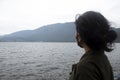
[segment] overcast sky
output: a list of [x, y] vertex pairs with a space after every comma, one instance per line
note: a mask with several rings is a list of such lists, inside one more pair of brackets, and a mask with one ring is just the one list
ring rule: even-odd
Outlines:
[[49, 24], [58, 23], [70, 22], [75, 20], [75, 15], [79, 13], [80, 14], [84, 13], [86, 11], [92, 10], [101, 12], [106, 18], [115, 24], [116, 24], [116, 27], [120, 27], [118, 26], [120, 23], [120, 0], [0, 0], [0, 35], [8, 34], [12, 32], [29, 29], [29, 30], [38, 28], [39, 27]]

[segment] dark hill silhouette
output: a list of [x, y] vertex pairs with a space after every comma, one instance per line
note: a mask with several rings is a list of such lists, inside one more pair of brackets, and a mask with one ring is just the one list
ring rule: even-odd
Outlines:
[[120, 28], [116, 28], [115, 30], [117, 33], [117, 37], [118, 35], [116, 42], [120, 42]]
[[73, 22], [69, 22], [67, 23], [60, 23], [48, 25], [44, 26], [34, 30], [26, 30], [17, 32], [7, 35], [4, 36], [0, 38], [0, 41], [15, 42], [19, 41], [18, 42], [24, 41], [22, 42], [71, 42], [75, 41], [74, 34], [75, 36], [75, 24], [74, 26]]
[[[8, 35], [2, 36], [0, 37], [0, 41], [7, 42], [74, 42], [75, 40], [75, 26], [73, 22], [69, 22], [65, 23], [60, 23], [48, 25], [44, 26], [34, 30], [29, 30], [19, 31]], [[120, 38], [119, 36], [120, 32], [120, 28], [116, 28], [116, 29], [114, 28], [118, 35], [118, 37], [116, 41], [119, 42], [120, 42]]]

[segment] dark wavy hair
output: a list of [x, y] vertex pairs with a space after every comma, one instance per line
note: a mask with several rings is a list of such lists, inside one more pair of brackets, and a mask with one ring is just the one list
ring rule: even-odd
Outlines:
[[79, 33], [82, 39], [86, 44], [89, 47], [93, 50], [103, 50], [109, 52], [113, 50], [112, 47], [112, 45], [117, 37], [117, 35], [115, 31], [111, 29], [113, 28], [110, 27], [110, 25], [108, 21], [103, 15], [98, 12], [92, 11], [88, 11], [83, 14], [79, 16], [78, 17], [75, 21], [76, 29], [77, 33]]

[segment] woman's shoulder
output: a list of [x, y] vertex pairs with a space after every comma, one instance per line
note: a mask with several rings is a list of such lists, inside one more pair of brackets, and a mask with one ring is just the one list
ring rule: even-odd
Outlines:
[[[86, 76], [90, 77], [88, 78], [89, 80], [93, 80], [95, 77], [98, 78], [97, 80], [99, 80], [100, 77], [101, 79], [101, 72], [99, 67], [97, 67], [97, 65], [92, 62], [87, 62], [85, 63], [84, 63], [80, 64], [82, 63], [77, 63], [76, 72], [76, 77], [79, 78], [86, 80], [87, 80], [87, 78]], [[92, 79], [90, 79], [90, 78], [91, 78]]]
[[91, 71], [89, 72], [96, 71], [100, 71], [100, 70], [103, 66], [103, 69], [106, 65], [106, 68], [109, 64], [110, 66], [109, 60], [108, 60], [106, 55], [102, 52], [91, 52], [89, 55], [89, 53], [83, 57], [82, 58], [77, 64], [77, 70], [82, 71], [83, 69], [85, 73], [85, 71]]
[[92, 51], [88, 53], [85, 53], [81, 58], [78, 64], [84, 64], [88, 63], [92, 63], [96, 64], [94, 63], [98, 64], [98, 62], [101, 63], [103, 63], [103, 61], [107, 61], [108, 63], [108, 59], [107, 56], [103, 53], [105, 52], [96, 51]]

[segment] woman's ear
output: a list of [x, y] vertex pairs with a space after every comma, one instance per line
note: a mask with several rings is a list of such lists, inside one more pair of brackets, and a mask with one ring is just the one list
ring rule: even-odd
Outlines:
[[81, 41], [81, 38], [79, 33], [76, 33], [76, 41], [79, 42]]
[[81, 46], [79, 47], [83, 48], [83, 42], [79, 33], [76, 33], [76, 39], [78, 46]]

